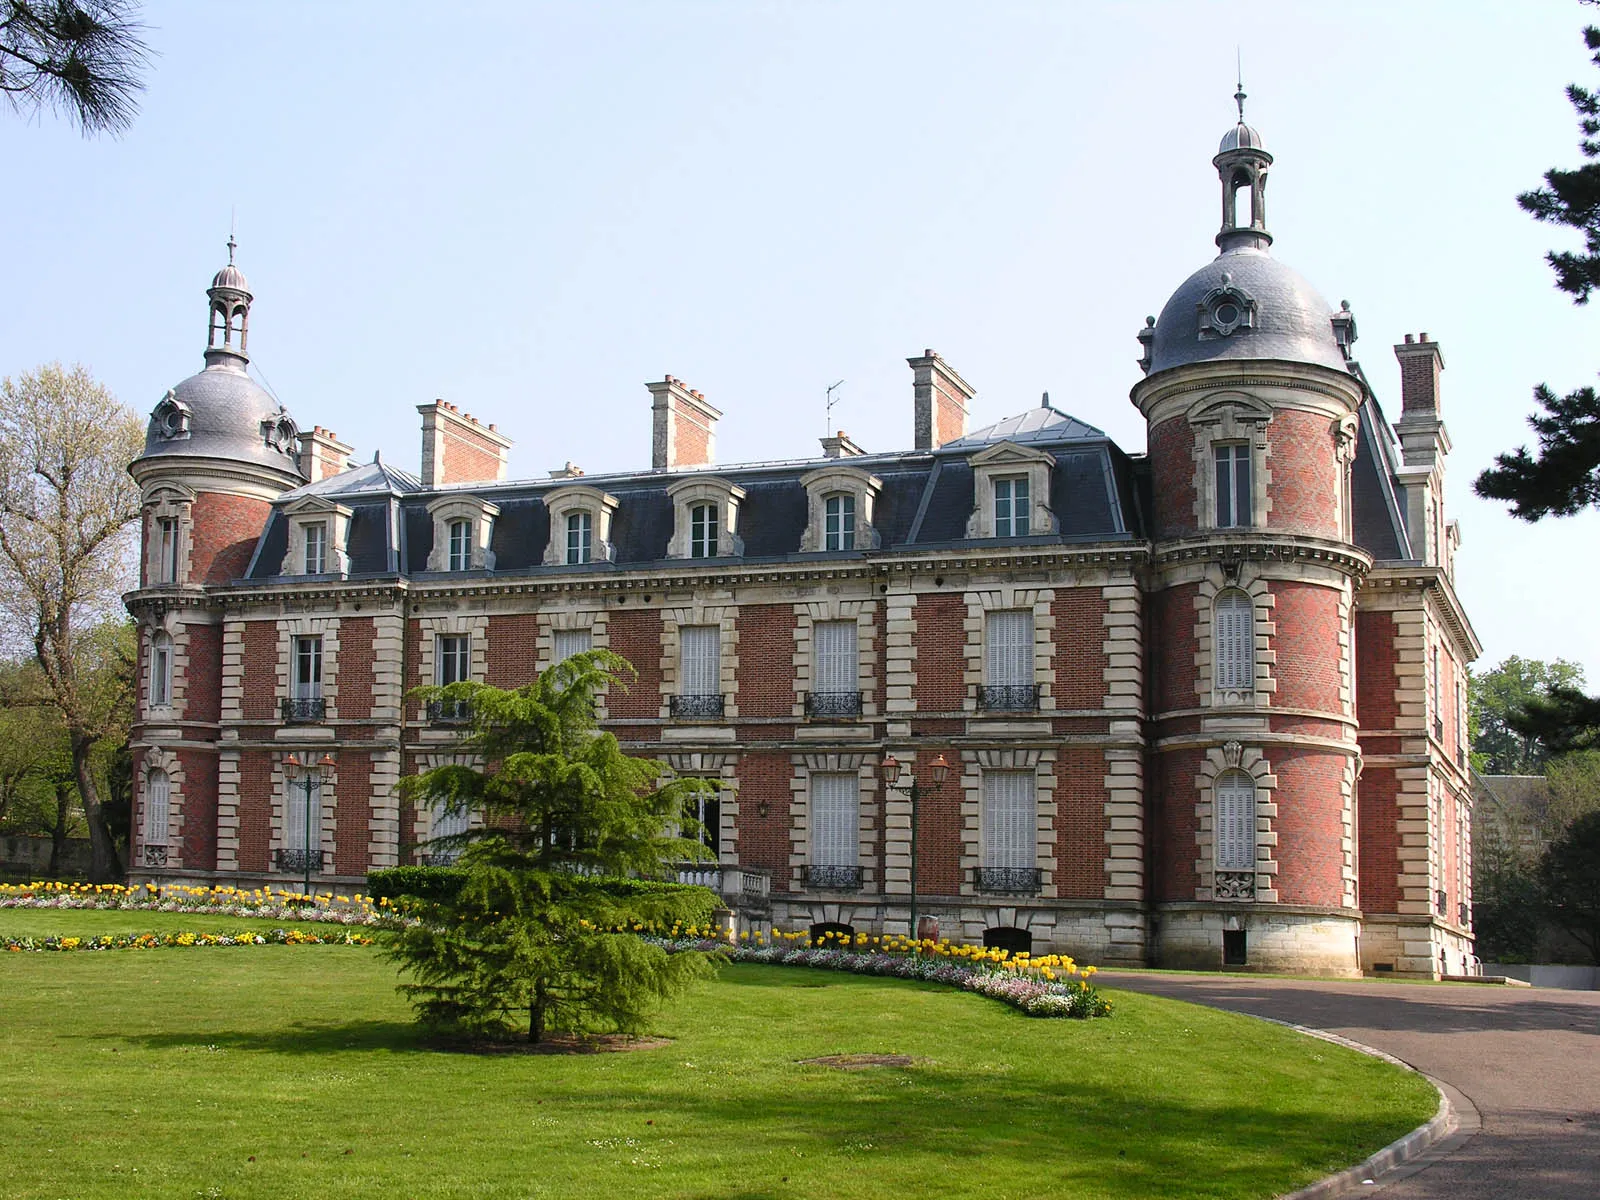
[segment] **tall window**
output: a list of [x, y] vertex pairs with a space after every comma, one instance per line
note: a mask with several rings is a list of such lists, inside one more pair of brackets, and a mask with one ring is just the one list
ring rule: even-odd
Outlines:
[[700, 625], [680, 627], [681, 662], [680, 681], [680, 695], [688, 697], [720, 697], [720, 627], [715, 625]]
[[325, 572], [327, 557], [327, 525], [323, 521], [305, 525], [305, 541], [304, 574], [320, 574]]
[[576, 654], [588, 651], [592, 648], [592, 632], [588, 627], [579, 629], [558, 629], [553, 632], [552, 645], [552, 660], [558, 663]]
[[1037, 859], [1036, 842], [1037, 829], [1035, 772], [1029, 770], [995, 770], [985, 772], [983, 778], [983, 862], [985, 867], [1002, 871], [1027, 871], [1035, 868]]
[[323, 648], [321, 636], [301, 636], [294, 640], [293, 698], [299, 700], [310, 700], [322, 697]]
[[155, 769], [149, 772], [146, 789], [144, 821], [144, 845], [166, 847], [169, 838], [170, 782], [165, 770]]
[[826, 497], [824, 504], [824, 549], [828, 551], [843, 551], [853, 549], [855, 545], [855, 497], [847, 493], [837, 493]]
[[1435, 737], [1442, 740], [1443, 731], [1441, 696], [1440, 650], [1437, 642], [1431, 649], [1431, 710]]
[[1030, 711], [1038, 706], [1034, 672], [1034, 617], [1030, 609], [992, 611], [986, 616], [985, 682], [979, 696], [981, 707], [989, 710], [1010, 711]]
[[178, 521], [174, 518], [161, 518], [159, 522], [158, 565], [157, 583], [176, 583], [178, 576]]
[[995, 537], [1027, 536], [1030, 532], [1031, 510], [1028, 478], [1022, 476], [994, 480]]
[[858, 627], [854, 620], [817, 621], [812, 627], [814, 655], [814, 694], [843, 701], [852, 703], [849, 711], [859, 711]]
[[152, 637], [151, 671], [149, 693], [149, 702], [152, 707], [164, 707], [172, 704], [173, 654], [172, 638], [161, 630]]
[[1253, 872], [1256, 864], [1256, 791], [1254, 781], [1245, 772], [1231, 771], [1218, 776], [1213, 786], [1213, 821], [1215, 870], [1229, 872]]
[[1215, 449], [1216, 526], [1220, 528], [1248, 527], [1252, 522], [1250, 447], [1245, 443], [1219, 445]]
[[690, 508], [690, 558], [707, 558], [716, 556], [719, 538], [718, 529], [718, 507], [714, 504], [696, 504]]
[[859, 864], [859, 780], [855, 773], [817, 772], [810, 776], [812, 863], [817, 866], [853, 868]]
[[321, 835], [321, 802], [322, 780], [315, 771], [289, 778], [285, 798], [283, 848], [294, 851], [320, 851]]
[[[466, 833], [471, 827], [471, 813], [464, 807], [454, 807], [447, 801], [440, 801], [433, 809], [430, 830], [430, 841]], [[459, 847], [430, 847], [424, 860], [431, 865], [446, 865], [453, 863], [459, 851]]]
[[435, 671], [435, 683], [441, 686], [470, 680], [471, 635], [439, 635], [436, 640]]
[[697, 794], [686, 806], [690, 816], [700, 825], [699, 836], [702, 843], [716, 855], [720, 855], [720, 796], [716, 794]]
[[1219, 594], [1214, 603], [1213, 636], [1213, 688], [1219, 691], [1254, 692], [1254, 601], [1243, 590], [1231, 589]]
[[448, 551], [447, 566], [449, 571], [457, 572], [470, 570], [472, 563], [472, 522], [467, 519], [459, 519], [448, 522]]
[[565, 560], [568, 565], [588, 564], [592, 557], [592, 514], [585, 509], [568, 514], [566, 522], [566, 550]]

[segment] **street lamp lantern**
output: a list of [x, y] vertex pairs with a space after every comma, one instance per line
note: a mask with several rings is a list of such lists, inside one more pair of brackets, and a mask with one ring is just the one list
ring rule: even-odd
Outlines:
[[932, 766], [932, 773], [936, 787], [942, 787], [946, 780], [950, 767], [944, 756], [941, 752], [936, 758]]
[[[883, 758], [882, 769], [887, 789], [906, 795], [910, 802], [910, 912], [911, 936], [920, 949], [917, 885], [918, 802], [921, 797], [921, 790], [914, 768], [908, 772], [905, 765], [890, 753]], [[934, 789], [943, 788], [951, 767], [941, 752], [931, 765]], [[902, 787], [901, 778], [906, 778], [907, 782]]]

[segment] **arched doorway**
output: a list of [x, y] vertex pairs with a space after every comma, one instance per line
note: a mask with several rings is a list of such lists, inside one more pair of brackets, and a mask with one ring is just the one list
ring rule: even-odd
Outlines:
[[1012, 927], [993, 927], [986, 930], [983, 935], [984, 948], [1005, 950], [1014, 955], [1022, 953], [1031, 953], [1032, 935], [1028, 930]]

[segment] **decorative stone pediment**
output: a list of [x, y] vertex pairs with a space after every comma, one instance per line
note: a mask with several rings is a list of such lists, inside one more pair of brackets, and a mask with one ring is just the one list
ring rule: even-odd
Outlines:
[[313, 494], [300, 497], [284, 505], [283, 512], [289, 523], [287, 548], [279, 573], [286, 576], [306, 575], [308, 530], [319, 525], [323, 527], [325, 540], [325, 560], [322, 574], [346, 575], [349, 567], [347, 549], [349, 525], [353, 510], [323, 496]]
[[468, 523], [468, 560], [461, 570], [494, 570], [495, 554], [490, 548], [494, 521], [499, 515], [499, 507], [477, 496], [469, 494], [451, 494], [432, 501], [427, 507], [433, 523], [433, 541], [425, 569], [429, 571], [448, 571], [452, 569], [450, 551], [452, 527], [463, 521]]
[[829, 498], [842, 495], [852, 498], [854, 510], [854, 535], [846, 550], [867, 550], [876, 547], [879, 539], [873, 524], [875, 500], [883, 484], [879, 478], [860, 468], [841, 465], [829, 465], [801, 476], [800, 483], [806, 489], [808, 505], [808, 521], [799, 547], [803, 553], [826, 549], [826, 506]]

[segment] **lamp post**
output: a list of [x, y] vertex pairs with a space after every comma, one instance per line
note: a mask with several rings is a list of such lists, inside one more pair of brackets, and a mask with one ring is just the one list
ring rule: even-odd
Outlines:
[[[918, 868], [918, 803], [921, 796], [921, 788], [913, 767], [907, 772], [907, 767], [891, 754], [884, 758], [882, 765], [886, 788], [907, 796], [910, 802], [910, 910], [911, 936], [920, 951], [920, 932], [918, 926], [917, 872]], [[950, 768], [944, 756], [941, 752], [932, 763], [934, 788], [942, 788]], [[903, 776], [909, 779], [904, 787], [899, 783]]]
[[[311, 851], [313, 834], [311, 821], [313, 784], [320, 784], [327, 771], [336, 765], [331, 754], [326, 753], [318, 760], [314, 751], [302, 751], [286, 755], [285, 766], [299, 770], [301, 774], [301, 785], [304, 790], [304, 836], [305, 844], [302, 848], [304, 877], [303, 889], [306, 897], [310, 899]], [[317, 843], [320, 850], [320, 836]]]

